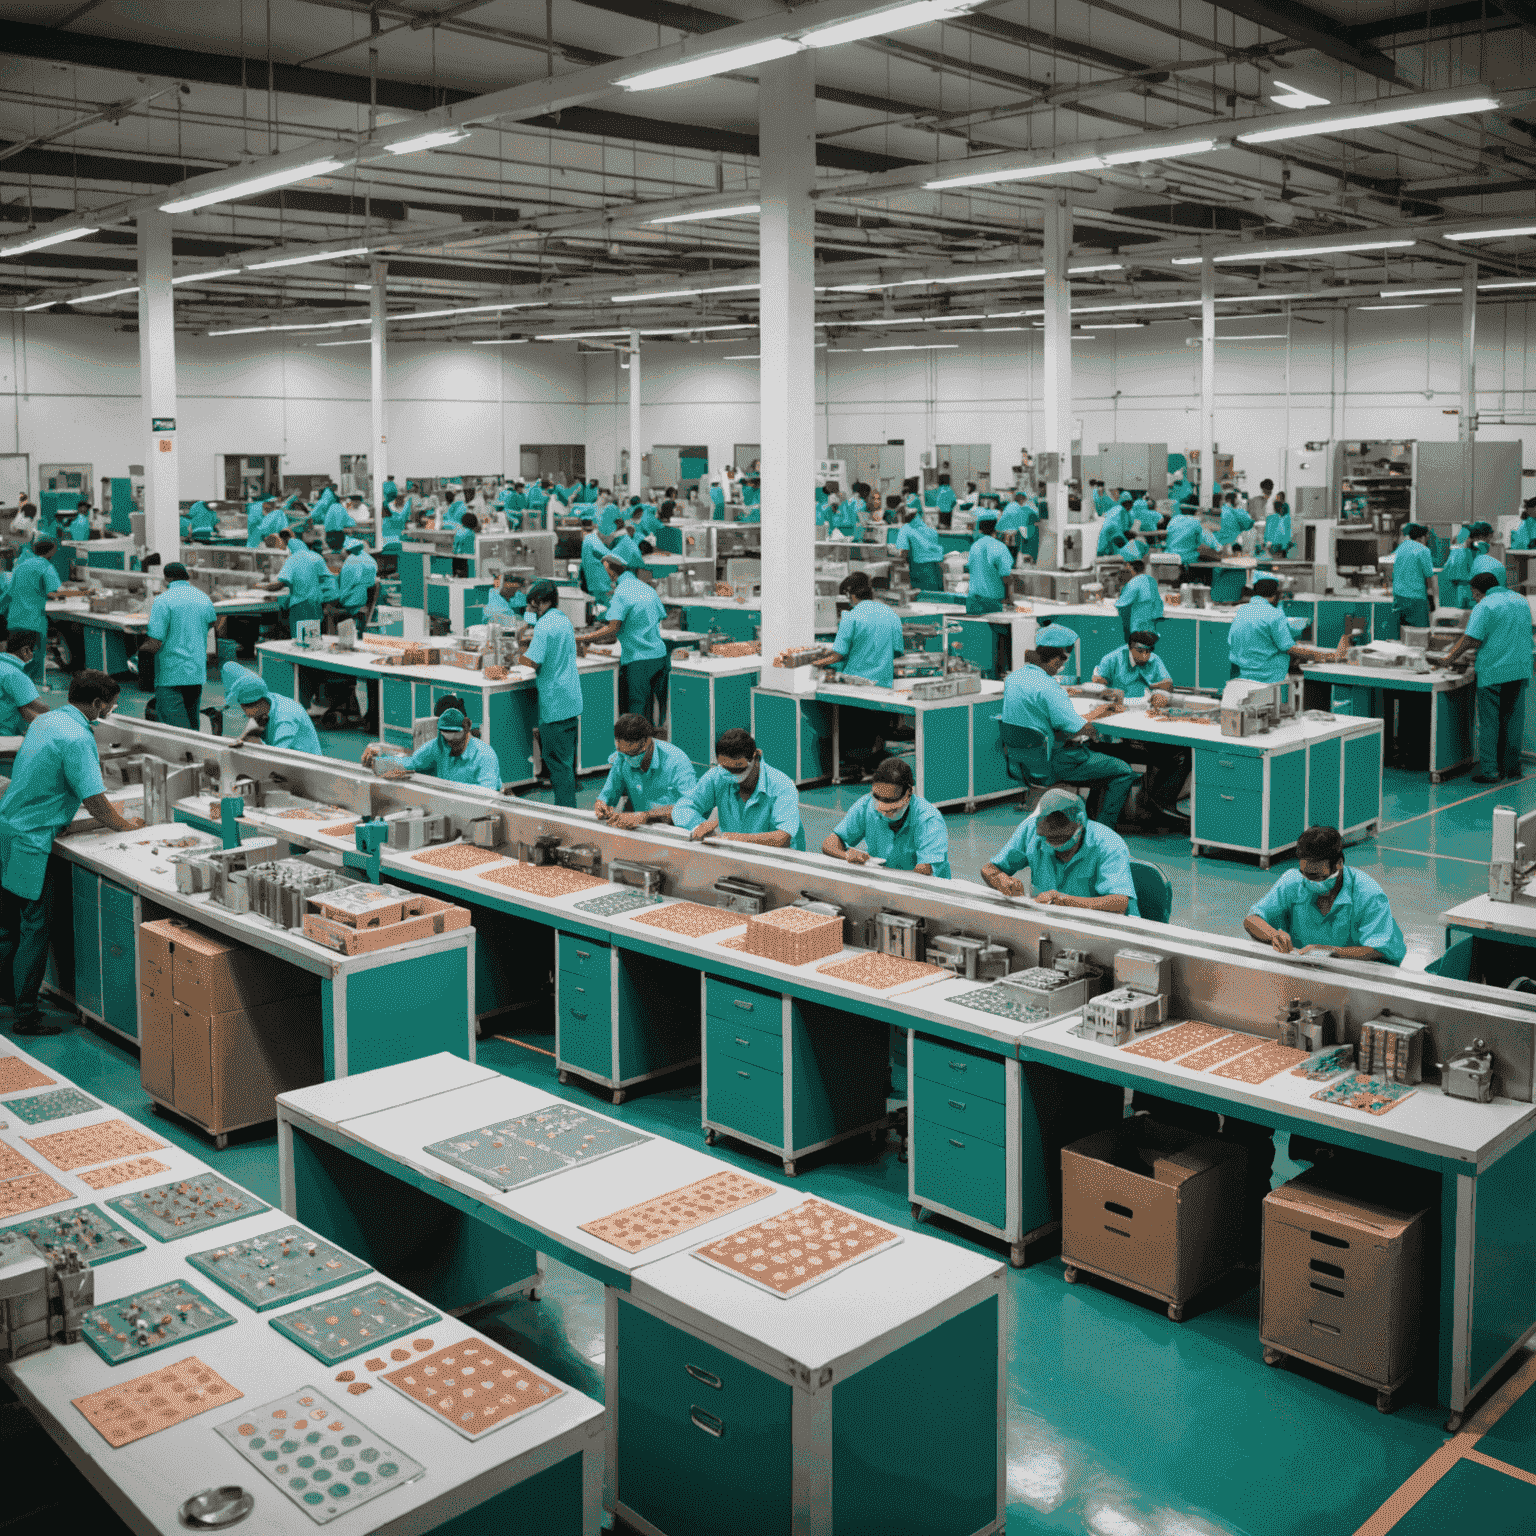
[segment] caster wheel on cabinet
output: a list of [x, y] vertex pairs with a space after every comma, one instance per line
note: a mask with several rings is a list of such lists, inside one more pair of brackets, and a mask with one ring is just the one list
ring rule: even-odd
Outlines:
[[1263, 1360], [1266, 1365], [1272, 1367], [1279, 1364], [1284, 1357], [1281, 1352], [1270, 1348], [1265, 1348], [1263, 1352]]
[[1176, 1304], [1170, 1304], [1167, 1309], [1168, 1316], [1173, 1321], [1178, 1322], [1182, 1322], [1184, 1317], [1184, 1306]]
[[783, 1163], [783, 1170], [786, 1176], [792, 1177], [796, 1176], [796, 1165], [794, 1160], [785, 1160]]
[[558, 1082], [563, 1086], [568, 1084], [570, 1079], [569, 1073], [562, 1069], [558, 1074]]
[[1025, 1246], [1022, 1242], [1010, 1245], [1009, 1259], [1011, 1267], [1022, 1269], [1025, 1265]]
[[530, 1303], [539, 1301], [539, 1291], [536, 1289], [530, 1289], [526, 1294], [526, 1298]]
[[219, 1150], [223, 1150], [227, 1148], [229, 1136], [222, 1134], [215, 1136], [214, 1141], [215, 1148]]
[[716, 1144], [717, 1136], [716, 1132], [711, 1129], [704, 1132], [704, 1138], [707, 1145], [712, 1146]]
[[1460, 1431], [1464, 1423], [1465, 1416], [1461, 1413], [1452, 1413], [1445, 1423], [1445, 1429], [1447, 1433], [1455, 1434]]
[[1066, 1283], [1071, 1284], [1077, 1283], [1078, 1277], [1078, 1271], [1073, 1267], [1069, 1265], [1064, 1268], [1063, 1277]]
[[626, 1095], [626, 1091], [622, 1089], [617, 1089], [612, 1092], [612, 1104], [616, 1107], [622, 1105], [625, 1100]]
[[1379, 1413], [1390, 1414], [1394, 1411], [1394, 1400], [1393, 1393], [1386, 1391], [1379, 1391], [1376, 1395], [1376, 1406]]
[[922, 1220], [923, 1207], [919, 1204], [914, 1202], [910, 1206], [910, 1210], [911, 1216], [914, 1222]]

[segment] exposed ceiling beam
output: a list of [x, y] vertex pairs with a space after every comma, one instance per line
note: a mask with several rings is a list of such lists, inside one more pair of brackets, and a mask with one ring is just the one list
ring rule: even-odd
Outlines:
[[1469, 31], [1500, 30], [1519, 23], [1505, 14], [1510, 8], [1507, 4], [1491, 4], [1486, 0], [1465, 0], [1461, 3], [1409, 10], [1378, 20], [1342, 28], [1343, 35], [1357, 43], [1369, 43], [1380, 39], [1420, 33], [1444, 28], [1465, 26]]
[[1406, 85], [1411, 83], [1400, 76], [1392, 58], [1367, 41], [1352, 39], [1349, 29], [1327, 15], [1295, 0], [1214, 0], [1217, 9], [1228, 11], [1267, 29], [1305, 44], [1334, 59], [1391, 84]]

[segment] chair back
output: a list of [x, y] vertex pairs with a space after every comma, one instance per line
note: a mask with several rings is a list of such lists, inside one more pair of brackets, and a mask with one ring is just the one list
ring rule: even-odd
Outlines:
[[1006, 722], [998, 715], [997, 721], [1005, 764], [1009, 776], [1026, 787], [1052, 783], [1049, 744], [1043, 734], [1035, 729]]
[[1173, 896], [1171, 883], [1161, 870], [1148, 862], [1131, 859], [1130, 868], [1140, 917], [1167, 924], [1171, 915]]

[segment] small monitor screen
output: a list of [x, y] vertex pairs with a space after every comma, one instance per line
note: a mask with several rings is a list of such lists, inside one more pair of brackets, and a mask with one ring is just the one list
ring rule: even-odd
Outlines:
[[1337, 539], [1335, 543], [1335, 564], [1341, 568], [1375, 567], [1377, 561], [1377, 546], [1374, 539]]

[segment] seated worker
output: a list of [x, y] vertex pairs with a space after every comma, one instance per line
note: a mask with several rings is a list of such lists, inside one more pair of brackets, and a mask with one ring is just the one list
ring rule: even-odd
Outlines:
[[1138, 630], [1132, 632], [1126, 644], [1106, 654], [1094, 666], [1093, 681], [1116, 689], [1129, 698], [1143, 698], [1150, 689], [1164, 683], [1171, 684], [1171, 676], [1165, 664], [1154, 652], [1159, 637], [1154, 631]]
[[945, 472], [937, 477], [937, 484], [929, 494], [933, 499], [927, 503], [939, 510], [941, 526], [946, 526], [957, 502], [956, 494], [951, 485], [951, 476]]
[[308, 712], [295, 699], [273, 695], [259, 675], [235, 662], [226, 662], [221, 670], [226, 705], [239, 705], [250, 721], [238, 740], [245, 742], [258, 740], [266, 745], [322, 756], [318, 735]]
[[70, 523], [67, 538], [73, 541], [86, 541], [90, 538], [91, 527], [89, 502], [83, 500], [77, 504], [76, 513]]
[[1045, 515], [1025, 491], [1015, 491], [1011, 502], [1002, 511], [997, 523], [996, 532], [1017, 551], [1022, 553], [1032, 562], [1037, 561], [1040, 537], [1038, 525]]
[[1106, 515], [1100, 527], [1095, 552], [1097, 559], [1114, 555], [1118, 542], [1123, 542], [1129, 531], [1131, 503], [1128, 493], [1124, 493], [1121, 502]]
[[[498, 791], [502, 784], [497, 754], [489, 745], [473, 736], [470, 721], [459, 705], [464, 701], [451, 698], [440, 703], [437, 735], [404, 760], [412, 770], [456, 783], [467, 784]], [[386, 749], [378, 742], [371, 742], [364, 749], [361, 762], [367, 767]]]
[[864, 678], [878, 686], [889, 688], [894, 684], [894, 657], [905, 652], [901, 621], [890, 607], [875, 600], [872, 580], [866, 572], [856, 569], [841, 581], [839, 594], [848, 599], [850, 606], [840, 619], [837, 632], [830, 646], [818, 654], [816, 665], [836, 665], [840, 671]]
[[939, 592], [943, 590], [943, 549], [936, 532], [929, 526], [919, 510], [906, 511], [893, 545], [894, 549], [906, 552], [910, 582], [915, 590]]
[[1394, 918], [1385, 892], [1373, 878], [1345, 866], [1343, 840], [1337, 828], [1313, 825], [1300, 834], [1296, 847], [1298, 869], [1286, 871], [1249, 911], [1242, 924], [1249, 936], [1282, 954], [1324, 952], [1337, 958], [1374, 961], [1400, 967], [1406, 952], [1404, 937]]
[[1129, 850], [1124, 840], [1108, 826], [1089, 822], [1083, 800], [1070, 790], [1054, 787], [1043, 794], [1034, 813], [1025, 819], [1002, 849], [980, 869], [985, 883], [1008, 896], [1026, 895], [1025, 886], [1014, 875], [1021, 866], [1029, 867], [1032, 899], [1038, 903], [1140, 916], [1131, 873]]
[[1282, 682], [1288, 674], [1291, 661], [1324, 661], [1341, 659], [1350, 647], [1350, 636], [1345, 634], [1333, 652], [1298, 643], [1294, 626], [1302, 622], [1289, 620], [1280, 610], [1280, 585], [1273, 577], [1261, 577], [1253, 583], [1252, 596], [1234, 617], [1228, 637], [1230, 676], [1266, 683]]
[[723, 839], [804, 850], [806, 846], [795, 785], [787, 775], [763, 762], [753, 736], [742, 728], [732, 728], [720, 734], [715, 743], [716, 766], [708, 770], [691, 791], [673, 806], [672, 824], [690, 831], [690, 840], [697, 841], [715, 834]]
[[15, 736], [24, 734], [32, 720], [48, 712], [48, 707], [40, 702], [37, 687], [26, 671], [26, 665], [41, 641], [39, 634], [31, 630], [11, 629], [6, 637], [4, 651], [0, 653], [0, 736]]
[[188, 514], [188, 536], [193, 539], [205, 539], [217, 533], [218, 527], [218, 515], [204, 500], [193, 501]]
[[[620, 715], [614, 725], [615, 752], [609, 757], [609, 772], [593, 808], [597, 818], [626, 831], [654, 822], [671, 823], [673, 807], [696, 787], [697, 775], [685, 751], [668, 742], [656, 739], [652, 723], [641, 714], [627, 713]], [[618, 806], [627, 797], [631, 810], [619, 811]]]
[[1409, 523], [1393, 557], [1392, 578], [1393, 610], [1400, 625], [1428, 628], [1433, 607], [1437, 605], [1437, 588], [1432, 557], [1427, 544], [1429, 528], [1421, 524]]
[[1092, 493], [1091, 499], [1094, 516], [1107, 517], [1119, 504], [1118, 497], [1110, 494], [1103, 481], [1089, 479], [1089, 487]]
[[1510, 550], [1523, 550], [1531, 548], [1536, 542], [1536, 497], [1526, 499], [1522, 507], [1520, 521], [1511, 538], [1509, 546]]
[[616, 557], [622, 562], [624, 569], [637, 573], [644, 565], [643, 555], [639, 545], [631, 533], [629, 525], [621, 518], [615, 525], [609, 552], [610, 556]]
[[605, 539], [611, 538], [620, 525], [625, 521], [624, 510], [604, 492], [600, 494], [594, 508], [597, 530]]
[[616, 545], [604, 557], [605, 570], [613, 585], [603, 624], [581, 636], [589, 644], [604, 644], [618, 638], [620, 648], [619, 705], [621, 712], [651, 717], [659, 726], [666, 722], [671, 659], [659, 630], [667, 612], [653, 588], [627, 569]]
[[380, 552], [399, 553], [402, 539], [408, 528], [410, 520], [410, 507], [408, 499], [402, 495], [397, 495], [388, 505], [382, 521], [382, 531], [383, 541]]
[[469, 574], [468, 559], [475, 554], [476, 540], [481, 528], [480, 520], [474, 512], [465, 511], [455, 534], [451, 552], [453, 559], [452, 574], [456, 577], [467, 578]]
[[709, 485], [708, 493], [711, 504], [711, 519], [716, 521], [723, 520], [726, 497], [724, 488], [717, 480]]
[[1221, 548], [1218, 541], [1206, 528], [1199, 517], [1187, 511], [1175, 512], [1168, 523], [1165, 544], [1166, 551], [1178, 555], [1183, 566], [1184, 579], [1189, 580], [1196, 570], [1197, 564], [1204, 558], [1216, 556]]
[[1485, 572], [1494, 575], [1500, 587], [1508, 587], [1508, 573], [1504, 564], [1490, 553], [1490, 543], [1493, 531], [1491, 525], [1485, 521], [1473, 525], [1471, 531], [1473, 555], [1469, 580]]
[[1007, 580], [1013, 568], [1013, 555], [1003, 543], [994, 536], [997, 521], [995, 512], [986, 511], [977, 516], [978, 534], [967, 556], [969, 587], [965, 610], [968, 615], [983, 615], [1002, 611], [1007, 591]]
[[835, 482], [828, 482], [824, 499], [818, 500], [816, 511], [816, 527], [830, 529], [833, 520], [840, 502], [841, 498]]
[[496, 623], [505, 628], [514, 626], [522, 622], [527, 603], [527, 599], [522, 578], [504, 571], [499, 583], [488, 595], [483, 612], [483, 622]]
[[468, 510], [467, 504], [460, 489], [456, 494], [442, 513], [440, 525], [442, 529], [458, 525]]
[[1274, 559], [1285, 559], [1295, 547], [1290, 509], [1282, 494], [1276, 495], [1265, 518], [1262, 543], [1264, 552]]
[[270, 499], [263, 506], [260, 516], [252, 522], [248, 516], [248, 529], [246, 547], [252, 549], [260, 547], [266, 539], [289, 527], [288, 519], [275, 499]]
[[580, 552], [582, 586], [598, 603], [605, 603], [612, 592], [613, 583], [604, 566], [604, 562], [609, 552], [609, 541], [593, 527], [590, 519], [582, 518], [581, 525], [583, 535]]
[[666, 527], [659, 514], [659, 508], [653, 504], [641, 502], [636, 497], [634, 502], [638, 503], [638, 532], [654, 542]]
[[[325, 508], [323, 519], [324, 545], [327, 549], [341, 550], [356, 525], [353, 512], [346, 503], [333, 499]], [[361, 510], [361, 504], [358, 500], [356, 509]]]
[[1524, 595], [1499, 586], [1494, 575], [1484, 572], [1471, 578], [1475, 607], [1463, 633], [1446, 655], [1447, 663], [1456, 664], [1464, 651], [1475, 659], [1477, 696], [1479, 772], [1471, 782], [1487, 784], [1501, 777], [1518, 781], [1523, 775], [1522, 752], [1526, 695], [1533, 670], [1533, 645], [1529, 605]]
[[1236, 492], [1228, 492], [1223, 499], [1220, 515], [1220, 523], [1215, 542], [1224, 548], [1231, 548], [1235, 552], [1240, 551], [1242, 536], [1254, 527], [1254, 519], [1238, 505]]
[[[1158, 742], [1126, 741], [1120, 744], [1116, 754], [1147, 763], [1148, 773], [1141, 786], [1140, 807], [1143, 815], [1157, 814], [1183, 831], [1188, 825], [1177, 805], [1192, 765], [1191, 750]], [[1093, 681], [1119, 690], [1127, 698], [1144, 698], [1152, 688], [1173, 682], [1164, 662], [1154, 652], [1159, 637], [1152, 631], [1133, 631], [1126, 645], [1107, 654], [1095, 665]]]
[[947, 828], [940, 810], [915, 793], [913, 770], [903, 758], [887, 757], [874, 769], [870, 791], [854, 804], [820, 846], [822, 854], [857, 865], [867, 863], [871, 856], [882, 858], [888, 868], [948, 879], [952, 877]]
[[864, 503], [855, 493], [845, 498], [829, 498], [828, 507], [828, 524], [831, 529], [851, 536], [859, 533], [862, 527], [861, 520]]
[[1136, 494], [1125, 520], [1127, 532], [1148, 532], [1162, 527], [1162, 518], [1150, 501], [1147, 492], [1143, 491]]
[[1126, 544], [1119, 552], [1133, 573], [1132, 579], [1123, 586], [1114, 601], [1122, 620], [1122, 626], [1128, 642], [1133, 632], [1139, 631], [1156, 633], [1156, 626], [1164, 617], [1165, 609], [1156, 578], [1146, 569], [1145, 552], [1140, 544]]
[[1001, 719], [1006, 723], [1030, 728], [1042, 734], [1049, 773], [1053, 780], [1072, 784], [1102, 784], [1104, 792], [1096, 820], [1113, 829], [1138, 775], [1122, 760], [1089, 750], [1082, 742], [1093, 739], [1092, 722], [1112, 712], [1113, 704], [1101, 704], [1081, 718], [1056, 677], [1077, 646], [1077, 634], [1064, 626], [1051, 624], [1037, 630], [1033, 660], [1010, 673], [1005, 681]]

